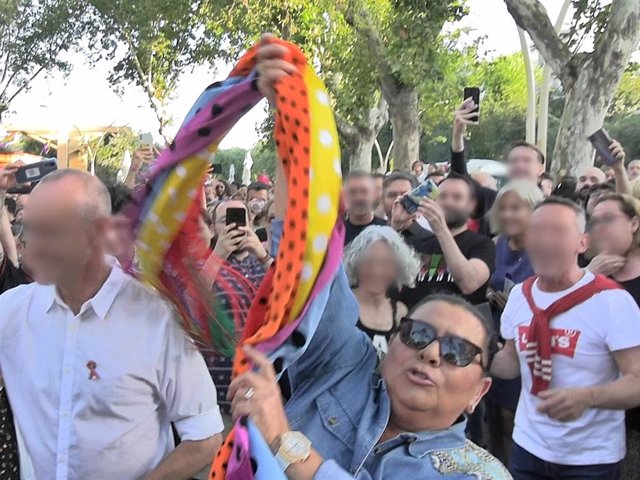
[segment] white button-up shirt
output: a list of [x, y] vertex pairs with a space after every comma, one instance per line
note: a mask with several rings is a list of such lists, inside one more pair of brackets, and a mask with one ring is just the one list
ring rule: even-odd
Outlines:
[[0, 366], [18, 429], [24, 443], [21, 458], [32, 464], [36, 480], [138, 479], [157, 466], [174, 447], [171, 425], [172, 421], [183, 440], [202, 440], [221, 432], [223, 425], [216, 399], [216, 390], [201, 355], [184, 334], [170, 307], [155, 294], [125, 274], [112, 258], [112, 272], [97, 294], [83, 305], [78, 315], [74, 315], [57, 294], [55, 287], [36, 284], [19, 287], [0, 296]]

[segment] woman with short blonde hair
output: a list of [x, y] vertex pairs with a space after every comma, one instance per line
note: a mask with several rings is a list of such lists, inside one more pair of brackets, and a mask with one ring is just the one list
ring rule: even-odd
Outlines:
[[525, 180], [515, 180], [508, 183], [499, 190], [493, 205], [489, 213], [489, 217], [491, 228], [493, 233], [501, 233], [500, 217], [499, 219], [501, 205], [504, 197], [510, 194], [515, 195], [522, 205], [529, 208], [532, 212], [534, 207], [544, 200], [544, 195], [538, 186], [532, 182]]
[[[534, 208], [544, 200], [544, 195], [537, 185], [529, 181], [518, 180], [507, 183], [499, 192], [489, 214], [492, 230], [499, 235], [496, 239], [496, 268], [490, 279], [490, 287], [488, 297], [492, 310], [494, 322], [498, 332], [500, 318], [511, 288], [516, 284], [522, 282], [534, 273], [524, 248], [524, 242]], [[487, 397], [487, 417], [492, 427], [489, 431], [489, 447], [491, 452], [504, 462], [508, 462], [512, 445], [511, 436], [516, 408], [521, 386], [519, 378], [507, 381], [496, 379]]]

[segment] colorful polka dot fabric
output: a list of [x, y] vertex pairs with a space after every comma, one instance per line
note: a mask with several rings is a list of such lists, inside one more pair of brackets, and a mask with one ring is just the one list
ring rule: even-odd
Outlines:
[[[211, 159], [223, 137], [241, 117], [262, 98], [257, 86], [255, 54], [257, 47], [250, 49], [240, 60], [228, 78], [207, 88], [193, 106], [174, 141], [162, 154], [152, 169], [146, 190], [140, 196], [139, 208], [134, 214], [142, 277], [173, 301], [180, 313], [186, 329], [200, 347], [227, 354], [235, 346], [234, 375], [248, 371], [251, 367], [241, 348], [241, 344], [250, 344], [264, 352], [271, 352], [292, 336], [313, 299], [335, 274], [341, 258], [344, 230], [340, 217], [341, 166], [337, 132], [326, 88], [297, 47], [289, 43], [272, 39], [287, 48], [286, 59], [296, 67], [296, 72], [276, 82], [275, 140], [285, 173], [289, 197], [282, 238], [276, 260], [260, 287], [248, 313], [240, 342], [235, 342], [235, 328], [242, 322], [227, 313], [220, 314], [211, 303], [207, 288], [226, 288], [205, 269], [200, 269], [209, 254], [203, 240], [196, 239], [201, 205], [202, 185]], [[236, 425], [215, 459], [210, 475], [212, 479], [253, 479], [259, 464], [261, 472], [272, 471], [274, 458], [263, 454], [267, 449], [256, 430], [249, 434], [250, 421], [242, 421]]]

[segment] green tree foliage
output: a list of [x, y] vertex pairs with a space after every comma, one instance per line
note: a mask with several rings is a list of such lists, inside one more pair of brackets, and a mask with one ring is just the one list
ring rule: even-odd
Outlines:
[[[201, 28], [207, 9], [205, 0], [168, 1], [164, 0], [86, 0], [86, 10], [77, 25], [88, 37], [95, 39], [89, 47], [90, 58], [94, 61], [105, 59], [115, 62], [113, 70], [108, 79], [117, 92], [134, 83], [143, 89], [158, 120], [161, 134], [165, 136], [164, 130], [171, 120], [165, 110], [181, 75], [193, 67], [202, 43]], [[216, 42], [209, 38], [206, 48], [211, 52], [215, 50]]]
[[74, 2], [66, 0], [1, 0], [0, 5], [0, 121], [4, 112], [9, 109], [12, 101], [20, 94], [28, 90], [33, 80], [40, 75], [57, 69], [65, 71], [70, 67], [64, 59], [64, 54], [78, 39], [78, 32], [70, 27], [70, 19], [74, 14]]
[[230, 148], [232, 149], [220, 150], [215, 155], [214, 163], [222, 165], [222, 173], [217, 175], [220, 179], [228, 180], [230, 168], [232, 164], [235, 166], [235, 181], [241, 181], [243, 168], [243, 162], [246, 154], [246, 150], [239, 148]]
[[640, 63], [631, 62], [627, 67], [623, 75], [620, 83], [615, 94], [609, 109], [609, 116], [623, 115], [640, 112]]
[[[250, 151], [253, 161], [251, 181], [253, 181], [261, 174], [267, 174], [272, 180], [275, 176], [276, 157], [275, 150], [269, 142], [261, 141]], [[216, 176], [223, 179], [227, 180], [229, 176], [229, 171], [232, 163], [235, 167], [235, 181], [242, 182], [242, 176], [244, 159], [246, 154], [246, 150], [241, 148], [222, 149], [216, 153], [215, 162], [222, 165], [223, 173]]]

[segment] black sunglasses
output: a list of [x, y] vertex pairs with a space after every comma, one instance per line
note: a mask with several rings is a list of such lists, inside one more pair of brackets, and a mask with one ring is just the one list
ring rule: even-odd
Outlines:
[[466, 367], [473, 361], [475, 357], [482, 353], [482, 349], [469, 341], [454, 335], [447, 335], [438, 337], [436, 329], [431, 325], [425, 322], [405, 317], [401, 320], [399, 328], [399, 337], [402, 343], [411, 348], [418, 350], [423, 349], [438, 339], [440, 346], [440, 356], [442, 360], [452, 365], [460, 367]]

